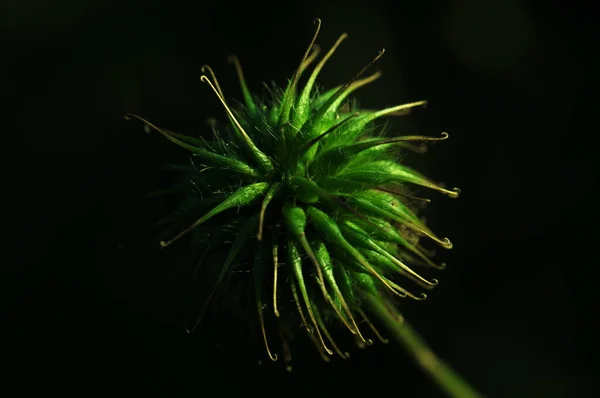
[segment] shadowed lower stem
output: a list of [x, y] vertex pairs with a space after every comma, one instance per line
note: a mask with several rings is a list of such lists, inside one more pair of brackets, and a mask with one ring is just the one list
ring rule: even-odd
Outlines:
[[482, 398], [483, 396], [477, 392], [458, 374], [446, 364], [437, 357], [435, 353], [431, 350], [416, 331], [405, 321], [400, 321], [401, 317], [399, 313], [387, 306], [380, 298], [369, 295], [367, 299], [370, 308], [385, 325], [393, 336], [395, 340], [403, 346], [414, 357], [416, 361], [421, 367], [449, 396], [457, 398]]

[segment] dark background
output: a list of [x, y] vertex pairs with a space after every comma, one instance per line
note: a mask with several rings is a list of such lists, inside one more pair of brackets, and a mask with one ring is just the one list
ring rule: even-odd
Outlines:
[[156, 243], [143, 224], [151, 212], [161, 213], [147, 204], [132, 204], [129, 198], [154, 184], [150, 170], [159, 164], [182, 160], [183, 153], [156, 135], [146, 135], [138, 124], [123, 121], [124, 112], [135, 112], [175, 131], [194, 133], [205, 130], [205, 117], [225, 118], [217, 99], [199, 79], [201, 64], [210, 63], [228, 97], [240, 96], [234, 70], [226, 63], [227, 55], [237, 53], [254, 92], [265, 79], [283, 84], [293, 73], [313, 33], [313, 17], [324, 20], [318, 43], [325, 49], [344, 31], [350, 36], [322, 72], [321, 83], [330, 88], [350, 78], [384, 46], [387, 52], [375, 67], [385, 75], [358, 93], [364, 107], [382, 107], [422, 99], [430, 100], [427, 109], [393, 123], [407, 131], [435, 135], [447, 130], [450, 139], [409, 160], [427, 175], [464, 191], [457, 201], [438, 196], [426, 213], [433, 229], [453, 240], [456, 248], [442, 255], [450, 267], [440, 275], [441, 284], [425, 303], [409, 303], [403, 309], [433, 349], [489, 397], [554, 397], [587, 396], [593, 358], [589, 348], [594, 336], [588, 324], [593, 296], [591, 228], [597, 220], [591, 211], [593, 141], [581, 121], [591, 109], [587, 83], [592, 68], [584, 57], [594, 24], [584, 11], [546, 3], [536, 7], [519, 0], [412, 2], [374, 0], [366, 2], [282, 2], [264, 5], [255, 2], [77, 1], [3, 1], [0, 20], [3, 54], [2, 93], [5, 98], [2, 154], [4, 255], [2, 286], [5, 380], [18, 380], [21, 388], [73, 390], [88, 395], [102, 389], [116, 393], [153, 391], [160, 395], [209, 395], [233, 392], [285, 394], [295, 391], [278, 385], [295, 384], [319, 393], [338, 387], [340, 393], [359, 392], [424, 397], [443, 396], [398, 347], [378, 345], [364, 351], [353, 350], [351, 361], [324, 364], [306, 347], [298, 347], [294, 373], [286, 374], [278, 363], [256, 366], [257, 358], [246, 340], [232, 339], [226, 329], [186, 336], [173, 309], [179, 299], [165, 261], [149, 247]]

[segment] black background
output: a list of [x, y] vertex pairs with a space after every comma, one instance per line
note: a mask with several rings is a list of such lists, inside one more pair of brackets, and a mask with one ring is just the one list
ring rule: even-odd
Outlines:
[[179, 132], [205, 132], [204, 118], [225, 116], [212, 92], [198, 80], [202, 64], [212, 65], [227, 96], [239, 96], [239, 87], [226, 55], [238, 54], [253, 91], [261, 90], [260, 81], [273, 80], [281, 84], [292, 75], [313, 33], [313, 17], [324, 20], [318, 43], [326, 48], [344, 31], [351, 35], [322, 72], [321, 83], [328, 87], [346, 82], [384, 46], [387, 52], [375, 67], [385, 75], [358, 93], [363, 106], [375, 108], [427, 98], [429, 107], [393, 124], [406, 131], [435, 135], [447, 130], [450, 139], [409, 160], [426, 174], [464, 191], [458, 201], [438, 196], [426, 212], [433, 229], [453, 240], [456, 248], [442, 255], [450, 267], [440, 275], [441, 284], [425, 303], [407, 303], [405, 312], [435, 350], [487, 396], [538, 397], [586, 396], [592, 364], [589, 304], [593, 302], [591, 228], [597, 220], [591, 210], [593, 127], [581, 124], [589, 109], [588, 75], [592, 68], [584, 57], [594, 24], [584, 11], [545, 3], [537, 8], [520, 0], [412, 2], [374, 0], [367, 2], [258, 2], [64, 1], [4, 1], [0, 18], [4, 67], [2, 87], [8, 124], [3, 127], [3, 241], [8, 260], [3, 262], [2, 290], [3, 314], [5, 380], [19, 380], [21, 388], [74, 390], [87, 396], [103, 388], [112, 393], [153, 391], [160, 395], [210, 395], [233, 392], [287, 394], [294, 391], [279, 385], [295, 384], [316, 392], [331, 391], [430, 397], [443, 396], [398, 347], [378, 345], [364, 351], [353, 350], [353, 359], [323, 364], [300, 344], [293, 373], [287, 374], [277, 363], [258, 366], [255, 352], [226, 329], [186, 336], [173, 310], [178, 297], [164, 260], [148, 247], [155, 244], [143, 223], [153, 206], [121, 204], [153, 184], [150, 169], [162, 163], [179, 161], [184, 154], [158, 136], [145, 134], [138, 124], [124, 122], [123, 113], [134, 112]]

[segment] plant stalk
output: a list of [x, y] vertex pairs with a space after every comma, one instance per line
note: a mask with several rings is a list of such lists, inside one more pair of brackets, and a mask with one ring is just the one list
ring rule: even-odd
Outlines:
[[448, 396], [456, 398], [482, 398], [483, 396], [477, 392], [457, 373], [439, 358], [435, 354], [424, 341], [420, 335], [402, 317], [399, 312], [393, 310], [382, 301], [380, 297], [369, 295], [367, 298], [371, 309], [388, 329], [396, 341], [404, 347], [414, 358], [420, 367], [446, 392]]

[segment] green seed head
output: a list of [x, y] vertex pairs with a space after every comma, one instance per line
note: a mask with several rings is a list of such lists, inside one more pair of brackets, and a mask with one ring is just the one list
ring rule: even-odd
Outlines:
[[[379, 72], [363, 78], [364, 72], [383, 54], [383, 50], [350, 81], [329, 91], [320, 92], [315, 85], [318, 74], [347, 35], [343, 33], [301, 84], [301, 77], [317, 59], [320, 48], [314, 43], [321, 23], [317, 19], [317, 28], [313, 39], [285, 90], [272, 88], [268, 99], [262, 100], [249, 92], [238, 58], [231, 57], [241, 85], [243, 104], [233, 107], [228, 103], [211, 69], [206, 66], [200, 79], [210, 87], [222, 104], [229, 122], [223, 125], [211, 124], [214, 136], [212, 141], [171, 132], [135, 115], [130, 115], [175, 144], [191, 152], [193, 162], [185, 171], [186, 195], [169, 231], [172, 235], [160, 244], [165, 248], [185, 238], [195, 247], [210, 247], [213, 255], [204, 259], [204, 270], [211, 269], [206, 275], [216, 275], [215, 283], [196, 325], [226, 280], [228, 289], [218, 297], [235, 301], [245, 299], [256, 303], [254, 309], [268, 355], [273, 361], [278, 358], [268, 336], [280, 335], [287, 366], [290, 360], [288, 337], [303, 328], [324, 360], [335, 352], [344, 359], [350, 356], [334, 342], [333, 326], [340, 326], [364, 343], [370, 344], [368, 332], [385, 342], [366, 316], [374, 299], [389, 305], [392, 296], [421, 300], [427, 296], [415, 289], [431, 289], [438, 280], [424, 278], [419, 272], [426, 268], [445, 268], [431, 261], [432, 252], [421, 245], [419, 237], [450, 249], [450, 240], [438, 238], [415, 213], [414, 203], [430, 201], [410, 195], [418, 185], [457, 198], [459, 189], [448, 190], [399, 162], [399, 153], [409, 150], [421, 152], [426, 142], [448, 139], [446, 132], [439, 137], [411, 136], [388, 137], [374, 124], [380, 118], [406, 114], [413, 108], [426, 105], [424, 100], [380, 110], [358, 110], [347, 98], [352, 92], [378, 78]], [[237, 267], [247, 271], [243, 286], [229, 282]], [[279, 325], [279, 333], [273, 333], [266, 323]]]

